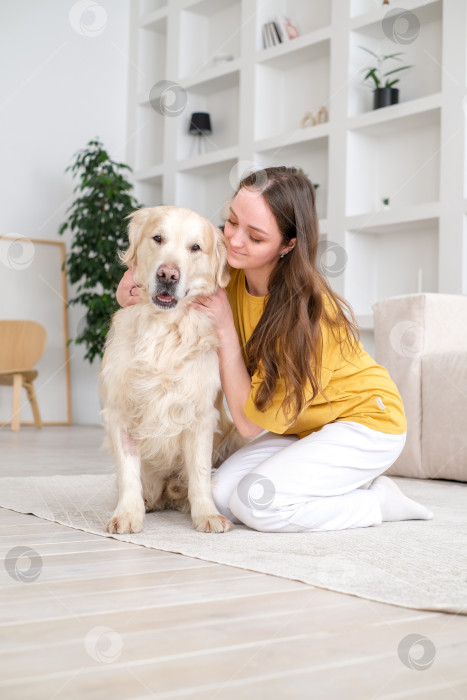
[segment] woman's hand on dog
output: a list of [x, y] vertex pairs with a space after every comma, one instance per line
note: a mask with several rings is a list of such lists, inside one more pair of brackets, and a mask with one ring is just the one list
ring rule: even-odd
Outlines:
[[221, 338], [225, 333], [229, 333], [234, 327], [233, 315], [228, 296], [226, 292], [223, 288], [218, 288], [214, 294], [207, 296], [199, 296], [190, 305], [197, 309], [207, 313], [213, 321], [217, 334]]
[[141, 297], [139, 295], [139, 291], [133, 277], [133, 273], [132, 269], [128, 269], [124, 274], [118, 286], [116, 294], [117, 301], [120, 306], [124, 307], [136, 304], [142, 301]]

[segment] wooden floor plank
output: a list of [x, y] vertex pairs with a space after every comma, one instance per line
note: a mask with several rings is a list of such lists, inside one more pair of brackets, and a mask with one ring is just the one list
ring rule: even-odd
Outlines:
[[[5, 559], [14, 547], [31, 548], [41, 558], [40, 575], [33, 581], [22, 581], [3, 565], [0, 570], [0, 696], [12, 700], [53, 700], [67, 699], [164, 700], [177, 697], [195, 700], [232, 700], [236, 699], [307, 700], [312, 697], [334, 700], [384, 700], [419, 697], [427, 700], [467, 698], [467, 618], [382, 604], [280, 578], [133, 545], [67, 528], [26, 514], [0, 509], [0, 558]], [[100, 428], [72, 426], [39, 430], [0, 431], [3, 476], [24, 476], [46, 474], [111, 473], [111, 460], [99, 450], [103, 435]], [[401, 659], [400, 645], [414, 633], [425, 638], [435, 651], [434, 662], [423, 670], [408, 668]], [[411, 648], [412, 662], [418, 662], [421, 646]]]

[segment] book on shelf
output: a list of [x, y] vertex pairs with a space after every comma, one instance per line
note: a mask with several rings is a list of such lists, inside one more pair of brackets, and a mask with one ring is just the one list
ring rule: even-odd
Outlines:
[[263, 42], [264, 48], [269, 48], [291, 40], [299, 36], [299, 31], [294, 21], [283, 16], [278, 16], [272, 21], [268, 22], [263, 25], [262, 32]]

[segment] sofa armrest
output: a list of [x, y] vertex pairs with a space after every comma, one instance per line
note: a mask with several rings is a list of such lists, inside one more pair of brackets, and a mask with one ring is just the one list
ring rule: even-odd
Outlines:
[[463, 481], [467, 481], [467, 352], [450, 351], [452, 352], [426, 354], [422, 359], [422, 461], [424, 477]]

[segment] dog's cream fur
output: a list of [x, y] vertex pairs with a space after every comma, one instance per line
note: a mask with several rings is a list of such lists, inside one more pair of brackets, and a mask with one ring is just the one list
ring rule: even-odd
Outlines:
[[191, 513], [194, 529], [207, 532], [224, 532], [231, 528], [231, 522], [218, 513], [212, 498], [210, 481], [213, 462], [221, 463], [242, 441], [223, 411], [217, 353], [218, 340], [209, 315], [189, 306], [197, 295], [208, 295], [227, 284], [226, 253], [221, 232], [203, 217], [188, 209], [166, 206], [137, 210], [132, 216], [129, 228], [129, 248], [122, 258], [123, 263], [132, 268], [142, 302], [116, 311], [107, 341], [100, 375], [104, 423], [118, 470], [119, 494], [117, 506], [106, 530], [113, 533], [136, 532], [142, 530], [145, 511], [174, 507]]

